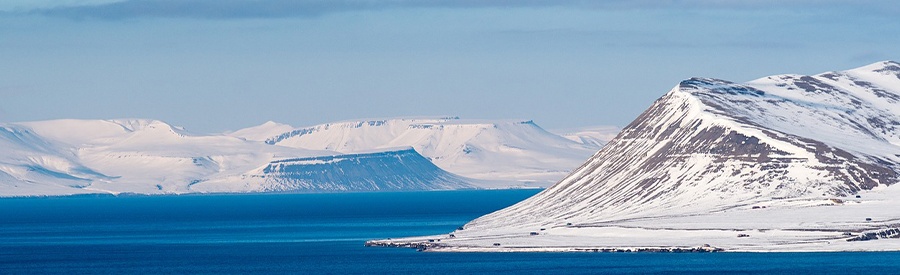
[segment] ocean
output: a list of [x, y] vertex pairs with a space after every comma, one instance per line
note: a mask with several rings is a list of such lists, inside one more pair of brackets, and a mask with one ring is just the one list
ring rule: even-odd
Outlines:
[[364, 247], [364, 241], [373, 239], [447, 233], [474, 218], [502, 208], [535, 194], [539, 190], [479, 190], [460, 191], [369, 193], [200, 195], [162, 196], [96, 196], [17, 198], [0, 199], [0, 274], [222, 274], [245, 273], [280, 274], [475, 274], [479, 273], [538, 274], [660, 274], [681, 273], [704, 274], [897, 274], [900, 270], [900, 252], [842, 253], [431, 253], [399, 248]]

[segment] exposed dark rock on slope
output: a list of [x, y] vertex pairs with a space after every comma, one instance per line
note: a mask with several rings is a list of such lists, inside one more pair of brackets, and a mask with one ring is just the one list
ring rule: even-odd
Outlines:
[[[779, 75], [742, 83], [706, 78], [692, 78], [682, 82], [658, 100], [595, 155], [557, 184], [522, 202], [471, 221], [435, 248], [450, 250], [580, 251], [594, 249], [631, 249], [710, 246], [728, 250], [767, 251], [900, 250], [900, 241], [845, 242], [860, 235], [867, 236], [900, 227], [900, 193], [896, 186], [900, 176], [900, 63], [886, 61], [847, 71], [825, 73], [813, 76]], [[386, 242], [420, 243], [416, 237]]]
[[848, 196], [860, 191], [897, 183], [900, 169], [900, 73], [900, 65], [894, 62], [883, 62], [850, 71], [826, 73], [814, 76], [778, 75], [740, 84], [708, 78], [694, 78], [684, 81], [657, 101], [592, 158], [559, 183], [527, 201], [474, 221], [470, 226], [484, 224], [541, 222], [549, 220], [573, 219], [588, 222], [661, 214], [704, 212], [780, 198], [797, 198], [807, 196]]

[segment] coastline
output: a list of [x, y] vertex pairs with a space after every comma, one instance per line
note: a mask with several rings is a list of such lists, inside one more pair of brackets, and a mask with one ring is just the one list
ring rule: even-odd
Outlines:
[[[881, 252], [900, 251], [900, 234], [888, 234], [883, 232], [899, 232], [895, 227], [876, 231], [847, 234], [829, 231], [773, 230], [752, 237], [742, 231], [725, 230], [721, 231], [709, 231], [693, 230], [687, 238], [684, 231], [656, 232], [656, 238], [646, 235], [624, 233], [620, 228], [612, 228], [608, 235], [603, 236], [594, 232], [590, 235], [558, 235], [542, 233], [522, 234], [468, 235], [464, 232], [458, 231], [448, 234], [404, 238], [369, 240], [364, 243], [365, 247], [379, 247], [408, 248], [429, 252], [595, 252], [618, 253], [648, 252], [657, 253], [751, 252], [768, 253], [787, 252]], [[729, 236], [724, 237], [723, 232]]]

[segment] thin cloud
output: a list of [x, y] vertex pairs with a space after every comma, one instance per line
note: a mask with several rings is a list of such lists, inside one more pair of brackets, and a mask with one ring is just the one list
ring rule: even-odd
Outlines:
[[29, 10], [24, 13], [76, 19], [102, 19], [113, 20], [145, 17], [176, 18], [227, 19], [258, 18], [307, 18], [342, 12], [418, 8], [520, 8], [565, 7], [585, 9], [770, 9], [776, 8], [799, 9], [817, 9], [842, 6], [882, 13], [899, 13], [893, 1], [801, 0], [758, 0], [754, 1], [722, 0], [619, 0], [598, 1], [578, 0], [390, 0], [378, 1], [374, 0], [130, 0], [118, 2], [75, 6], [62, 6]]

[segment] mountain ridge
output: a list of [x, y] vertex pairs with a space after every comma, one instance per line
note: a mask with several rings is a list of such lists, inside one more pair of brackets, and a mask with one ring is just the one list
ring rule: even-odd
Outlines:
[[[354, 149], [348, 152], [292, 147], [265, 143], [264, 139], [295, 129], [290, 126], [269, 121], [261, 125], [223, 134], [197, 134], [159, 120], [147, 119], [118, 119], [102, 120], [60, 119], [55, 120], [0, 124], [0, 196], [60, 195], [90, 193], [181, 194], [199, 192], [326, 192], [349, 191], [385, 191], [486, 188], [540, 187], [532, 182], [498, 179], [475, 179], [450, 173], [432, 163], [434, 159], [425, 157], [404, 142]], [[318, 159], [337, 157], [347, 160], [339, 165], [323, 165], [311, 162], [295, 162], [284, 169], [265, 169], [285, 160], [309, 158]], [[515, 137], [521, 133], [508, 133], [499, 128], [494, 133], [522, 139], [525, 149], [538, 143], [527, 136]], [[372, 136], [367, 133], [351, 133], [343, 138], [365, 140]], [[446, 123], [448, 128], [455, 124], [468, 127], [474, 120], [456, 120]], [[493, 129], [494, 122], [482, 120], [478, 127]], [[419, 123], [413, 126], [424, 129], [434, 126]], [[575, 160], [570, 155], [562, 159]]]
[[706, 244], [712, 247], [738, 251], [838, 251], [859, 249], [878, 250], [900, 250], [900, 243], [888, 240], [890, 233], [874, 242], [848, 242], [861, 235], [867, 236], [898, 227], [900, 199], [897, 187], [900, 158], [896, 127], [900, 125], [900, 69], [896, 62], [880, 62], [855, 69], [809, 76], [777, 75], [742, 83], [706, 78], [692, 78], [681, 82], [655, 102], [602, 149], [558, 183], [532, 197], [512, 206], [478, 218], [453, 233], [455, 238], [430, 246], [416, 238], [372, 242], [378, 246], [404, 242], [453, 251], [562, 251], [590, 249], [690, 249]]
[[405, 117], [407, 118], [354, 120], [296, 128], [264, 139], [259, 136], [257, 140], [269, 144], [297, 148], [321, 150], [330, 150], [346, 153], [410, 146], [441, 168], [456, 174], [475, 179], [517, 181], [546, 186], [562, 177], [579, 162], [593, 153], [600, 146], [575, 142], [546, 131], [531, 120], [470, 120], [457, 117]]
[[[760, 190], [774, 186], [753, 186], [755, 192], [769, 191], [768, 197], [791, 197], [826, 194], [833, 196], [848, 196], [860, 191], [873, 189], [882, 181], [897, 182], [897, 160], [893, 158], [887, 165], [894, 168], [888, 168], [858, 159], [865, 156], [854, 155], [840, 148], [814, 140], [806, 136], [819, 134], [818, 130], [795, 136], [799, 130], [780, 125], [780, 132], [755, 121], [761, 116], [744, 112], [749, 105], [755, 105], [748, 98], [758, 98], [757, 102], [766, 102], [774, 94], [760, 91], [754, 87], [708, 78], [692, 78], [682, 82], [675, 88], [658, 100], [632, 123], [625, 127], [619, 137], [597, 153], [600, 155], [618, 147], [635, 147], [633, 143], [643, 140], [648, 143], [637, 147], [647, 149], [636, 154], [652, 154], [641, 163], [631, 163], [622, 157], [632, 155], [626, 152], [609, 152], [607, 156], [597, 157], [591, 159], [616, 159], [607, 163], [616, 167], [624, 165], [639, 167], [629, 178], [643, 180], [637, 181], [621, 179], [616, 182], [632, 182], [641, 189], [633, 189], [635, 193], [645, 192], [644, 196], [632, 194], [628, 196], [615, 196], [622, 199], [646, 198], [663, 187], [659, 184], [674, 176], [661, 171], [658, 177], [647, 177], [648, 170], [664, 165], [670, 167], [691, 164], [660, 163], [681, 155], [697, 154], [699, 159], [707, 156], [698, 154], [724, 154], [723, 161], [741, 161], [746, 157], [750, 161], [741, 165], [752, 165], [757, 162], [783, 166], [779, 167], [762, 168], [755, 177], [741, 174], [739, 178], [723, 185], [784, 181], [804, 179], [783, 175], [799, 170], [796, 174], [811, 173], [824, 173], [823, 177], [829, 177], [837, 166], [850, 163], [849, 171], [832, 175], [836, 180], [817, 185], [814, 180], [807, 184], [780, 185], [768, 190]], [[716, 181], [708, 176], [720, 177], [722, 173], [708, 174], [725, 166], [718, 166], [710, 168], [674, 173], [679, 176], [691, 173], [706, 180], [688, 179], [693, 182]], [[780, 75], [766, 78], [793, 82], [794, 86], [804, 87], [807, 82], [816, 81], [801, 77], [796, 79], [804, 82], [794, 82], [794, 78]], [[804, 159], [812, 166], [819, 168], [830, 167], [826, 172], [821, 170], [805, 171], [809, 168], [796, 165], [796, 159]], [[615, 172], [625, 168], [598, 167], [582, 167], [575, 170], [608, 171]], [[564, 191], [570, 185], [575, 183], [562, 180], [557, 188], [561, 194], [573, 195]], [[593, 193], [590, 198], [609, 201], [613, 206], [619, 201]], [[675, 131], [683, 131], [682, 143], [666, 144], [678, 135]], [[821, 90], [801, 90], [810, 93], [820, 94]], [[769, 107], [766, 112], [767, 117], [775, 116]], [[738, 102], [738, 105], [722, 106], [727, 102]], [[739, 100], [725, 98], [731, 96], [744, 97]], [[891, 119], [893, 125], [900, 125], [897, 119]], [[865, 136], [864, 131], [857, 131], [857, 136]], [[721, 190], [715, 187], [708, 187], [704, 190]], [[590, 161], [584, 165], [601, 165]], [[615, 190], [620, 188], [610, 187], [602, 190]], [[879, 158], [883, 164], [888, 156]], [[839, 125], [854, 125], [848, 121]], [[836, 142], [843, 147], [847, 142]], [[699, 143], [706, 147], [691, 146]], [[774, 157], [783, 161], [770, 161]], [[782, 86], [793, 92], [790, 86]], [[785, 103], [778, 100], [776, 105]], [[734, 174], [741, 169], [733, 169]], [[568, 179], [578, 179], [575, 175]]]

